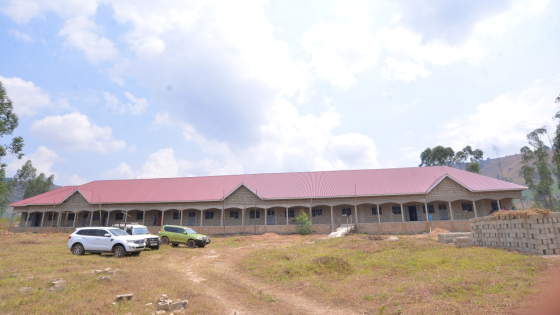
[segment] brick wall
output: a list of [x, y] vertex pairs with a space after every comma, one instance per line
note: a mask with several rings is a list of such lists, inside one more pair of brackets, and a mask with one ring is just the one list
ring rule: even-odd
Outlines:
[[529, 253], [544, 255], [553, 255], [560, 254], [560, 213], [551, 213], [548, 215], [540, 215], [527, 218], [522, 218], [513, 211], [511, 214], [503, 215], [496, 217], [485, 217], [470, 220], [472, 234], [471, 238], [474, 245], [494, 247], [509, 248]]

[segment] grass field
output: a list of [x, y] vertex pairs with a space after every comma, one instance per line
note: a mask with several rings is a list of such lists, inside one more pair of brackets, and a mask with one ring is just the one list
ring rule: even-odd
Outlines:
[[[457, 248], [424, 238], [405, 237], [395, 242], [381, 240], [378, 236], [354, 235], [341, 239], [327, 239], [322, 235], [300, 236], [276, 236], [214, 237], [209, 247], [195, 249], [163, 247], [158, 251], [145, 251], [140, 256], [119, 259], [106, 255], [73, 256], [66, 247], [67, 234], [15, 234], [0, 237], [0, 314], [152, 314], [154, 306], [146, 306], [164, 292], [172, 299], [189, 299], [187, 314], [455, 314], [506, 314], [519, 305], [517, 298], [531, 296], [533, 284], [557, 264], [553, 260], [489, 248]], [[53, 293], [47, 291], [49, 280], [62, 277], [67, 282], [65, 291]], [[92, 270], [110, 268], [118, 272], [108, 281], [99, 281]], [[116, 294], [134, 293], [134, 300], [112, 306]], [[18, 293], [20, 287], [32, 287], [31, 293]]]

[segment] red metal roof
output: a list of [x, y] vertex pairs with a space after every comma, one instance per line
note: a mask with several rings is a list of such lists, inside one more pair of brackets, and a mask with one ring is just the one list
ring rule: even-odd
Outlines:
[[67, 186], [30, 198], [13, 203], [10, 206], [17, 206], [60, 203], [75, 191], [79, 191], [90, 203], [140, 203], [210, 201], [221, 200], [242, 184], [256, 193], [263, 199], [287, 199], [361, 196], [419, 194], [425, 194], [444, 178], [448, 176], [472, 191], [524, 190], [526, 187], [484, 176], [445, 166], [427, 167], [333, 171], [237, 175], [148, 179], [94, 181], [80, 186]]

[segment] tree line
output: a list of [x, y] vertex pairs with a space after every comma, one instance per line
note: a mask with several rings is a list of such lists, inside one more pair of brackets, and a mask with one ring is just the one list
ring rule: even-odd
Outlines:
[[482, 159], [484, 154], [482, 150], [478, 149], [473, 149], [469, 144], [461, 150], [456, 152], [450, 147], [444, 147], [440, 145], [433, 148], [427, 148], [420, 154], [421, 162], [420, 167], [425, 166], [451, 166], [466, 170], [467, 171], [479, 174], [480, 172], [480, 164], [477, 162]]

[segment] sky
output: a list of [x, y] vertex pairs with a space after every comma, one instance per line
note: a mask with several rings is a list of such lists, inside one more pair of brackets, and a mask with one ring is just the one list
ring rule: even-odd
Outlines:
[[406, 167], [418, 167], [422, 150], [439, 145], [459, 150], [468, 145], [484, 150], [485, 158], [497, 156], [492, 147], [498, 147], [500, 155], [516, 154], [526, 142], [526, 133], [545, 125], [552, 133], [556, 123], [552, 117], [560, 108], [554, 100], [560, 93], [560, 18], [560, 1], [534, 0], [457, 1], [435, 0], [409, 1], [207, 1], [75, 0], [0, 0], [0, 78], [21, 121], [14, 134], [25, 138], [24, 158], [4, 157], [8, 178], [30, 158], [39, 172], [54, 174], [57, 185], [76, 185], [95, 180]]

